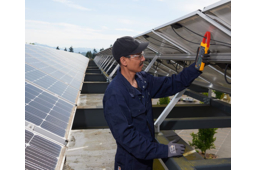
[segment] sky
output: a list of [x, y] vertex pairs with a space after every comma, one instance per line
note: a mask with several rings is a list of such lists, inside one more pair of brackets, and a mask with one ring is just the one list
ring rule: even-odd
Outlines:
[[118, 38], [124, 36], [135, 36], [171, 21], [197, 10], [205, 7], [219, 1], [219, 0], [153, 0], [93, 0], [39, 0], [25, 0], [25, 43], [38, 43], [48, 45], [53, 47], [68, 48], [71, 46], [76, 47], [101, 49], [102, 48], [107, 49]]

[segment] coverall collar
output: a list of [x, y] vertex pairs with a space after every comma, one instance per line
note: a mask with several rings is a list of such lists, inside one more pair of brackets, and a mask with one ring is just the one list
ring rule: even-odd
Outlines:
[[[121, 80], [121, 81], [125, 87], [128, 91], [131, 97], [135, 97], [135, 95], [141, 95], [141, 92], [131, 85], [128, 81], [121, 73], [121, 67], [119, 67], [117, 71], [117, 75], [116, 78], [120, 78]], [[135, 78], [139, 87], [141, 87], [142, 84], [139, 82], [142, 82], [142, 76], [136, 73], [135, 76]]]

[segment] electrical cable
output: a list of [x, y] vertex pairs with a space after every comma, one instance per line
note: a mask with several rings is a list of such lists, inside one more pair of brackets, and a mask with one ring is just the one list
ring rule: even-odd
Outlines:
[[224, 74], [225, 80], [227, 83], [227, 84], [231, 84], [231, 83], [227, 81], [226, 75], [227, 69], [229, 65], [228, 63], [225, 68], [225, 70]]
[[[200, 45], [200, 43], [197, 43], [186, 39], [177, 33], [173, 27], [172, 25], [172, 29], [175, 33], [176, 34], [180, 37], [186, 41], [190, 42], [191, 43]], [[229, 48], [230, 48], [232, 47], [227, 45], [221, 44], [209, 44], [212, 45], [225, 46]], [[193, 31], [192, 32], [200, 36], [205, 37], [201, 35], [196, 33]], [[215, 39], [214, 41], [216, 41]], [[226, 42], [225, 44], [227, 44]], [[224, 42], [223, 41], [223, 43], [224, 43]]]
[[[166, 45], [169, 45], [170, 47], [173, 47], [173, 48], [179, 49], [174, 46], [170, 44], [168, 44], [160, 41], [160, 40], [157, 39], [152, 37], [148, 37], [153, 39], [157, 41]], [[171, 46], [170, 46], [171, 45]]]
[[[192, 30], [183, 25], [182, 26], [191, 32], [201, 37], [205, 37], [204, 36], [199, 34]], [[230, 46], [232, 45], [230, 44], [225, 42], [219, 41], [212, 39], [209, 40], [213, 40], [213, 41], [221, 43], [226, 44]]]
[[[184, 52], [180, 50], [181, 49], [170, 47], [172, 46], [165, 46], [164, 48], [174, 49], [175, 50], [182, 53]], [[158, 46], [158, 44], [153, 43], [150, 41], [151, 44]], [[160, 41], [158, 41], [166, 45], [169, 45], [165, 43], [164, 43]], [[151, 37], [150, 36], [150, 38], [151, 38]], [[147, 38], [146, 39], [147, 41]]]
[[193, 42], [186, 39], [177, 33], [173, 27], [172, 25], [172, 30], [180, 37], [185, 40], [191, 43], [200, 45], [200, 43]]

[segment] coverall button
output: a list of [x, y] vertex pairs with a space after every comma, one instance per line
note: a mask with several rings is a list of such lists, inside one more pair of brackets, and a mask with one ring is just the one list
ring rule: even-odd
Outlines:
[[146, 81], [143, 82], [146, 83]]
[[144, 98], [144, 96], [141, 97]]

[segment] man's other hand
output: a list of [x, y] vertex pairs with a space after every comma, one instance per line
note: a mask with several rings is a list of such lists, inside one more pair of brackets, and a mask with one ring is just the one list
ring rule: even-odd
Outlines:
[[186, 145], [175, 143], [179, 141], [179, 139], [175, 139], [175, 140], [169, 142], [168, 145], [168, 157], [173, 157], [182, 156], [184, 152], [186, 147], [184, 146]]

